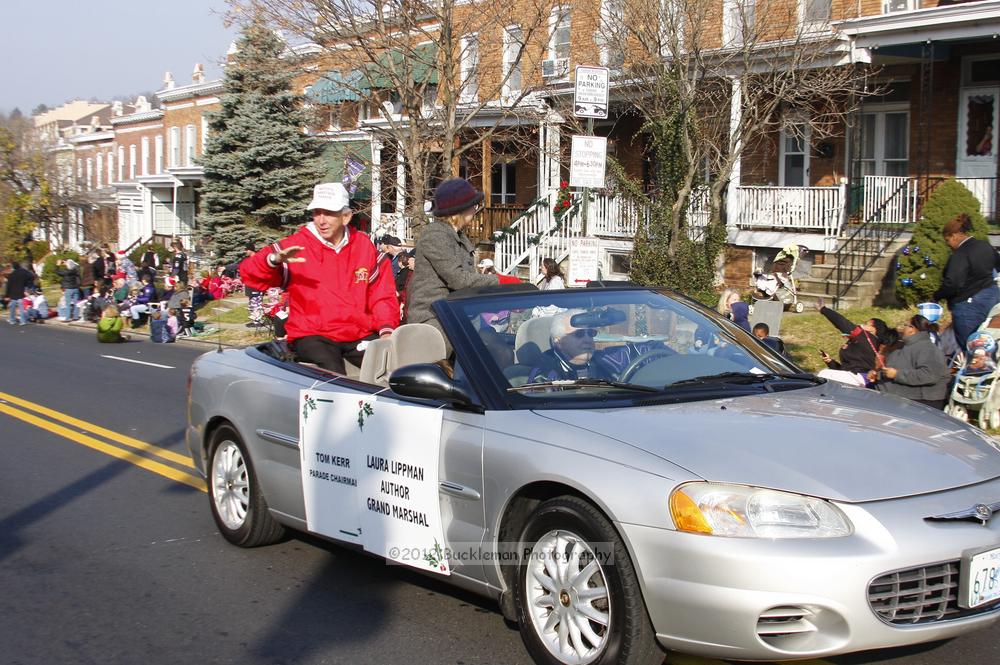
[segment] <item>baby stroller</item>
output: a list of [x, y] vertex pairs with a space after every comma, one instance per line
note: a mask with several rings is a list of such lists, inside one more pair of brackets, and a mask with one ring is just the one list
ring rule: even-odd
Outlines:
[[771, 300], [778, 301], [800, 314], [805, 306], [797, 300], [797, 288], [795, 278], [807, 275], [812, 268], [812, 261], [808, 257], [808, 248], [800, 245], [789, 245], [782, 249], [764, 270], [754, 272], [754, 290], [752, 294], [753, 301], [764, 301]]
[[978, 331], [969, 336], [966, 345], [965, 364], [958, 370], [945, 412], [963, 421], [969, 422], [975, 417], [981, 429], [1000, 428], [1000, 393], [996, 360], [997, 342], [993, 335], [986, 331]]

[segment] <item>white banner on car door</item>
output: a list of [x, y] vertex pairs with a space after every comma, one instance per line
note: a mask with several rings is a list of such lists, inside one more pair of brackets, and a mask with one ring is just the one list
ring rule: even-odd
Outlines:
[[[307, 527], [310, 531], [329, 537], [361, 544], [366, 550], [397, 562], [446, 575], [450, 574], [441, 519], [438, 483], [439, 456], [443, 414], [439, 409], [407, 404], [372, 396], [315, 390], [301, 390], [300, 395], [300, 434], [301, 468]], [[427, 552], [424, 557], [414, 560], [413, 551]]]

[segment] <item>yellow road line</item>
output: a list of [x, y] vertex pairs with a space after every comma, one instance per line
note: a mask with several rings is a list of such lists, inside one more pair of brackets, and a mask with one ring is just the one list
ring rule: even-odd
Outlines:
[[173, 468], [159, 462], [138, 455], [134, 453], [103, 442], [21, 410], [17, 409], [5, 404], [0, 404], [0, 412], [8, 415], [96, 450], [125, 461], [152, 472], [202, 491], [206, 491], [205, 481], [201, 478]]
[[195, 467], [190, 457], [165, 449], [76, 418], [0, 391], [0, 399], [34, 412], [39, 413], [105, 438], [148, 453], [174, 463], [193, 469]]

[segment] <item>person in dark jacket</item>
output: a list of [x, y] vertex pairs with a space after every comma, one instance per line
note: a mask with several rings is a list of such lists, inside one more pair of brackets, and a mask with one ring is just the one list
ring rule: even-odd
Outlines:
[[170, 261], [170, 274], [182, 283], [187, 284], [188, 280], [188, 258], [184, 250], [183, 244], [179, 239], [175, 239], [171, 244], [171, 249], [174, 253]]
[[96, 260], [96, 254], [90, 252], [84, 259], [82, 263], [79, 267], [80, 271], [80, 283], [81, 299], [88, 299], [94, 291], [96, 279], [95, 278], [94, 263]]
[[1000, 302], [1000, 292], [995, 281], [995, 271], [1000, 270], [1000, 256], [989, 242], [971, 237], [972, 223], [968, 215], [962, 212], [943, 226], [943, 237], [953, 251], [945, 266], [941, 285], [934, 295], [935, 300], [946, 300], [952, 317], [952, 324], [958, 344], [963, 348], [967, 339], [987, 317], [991, 308]]
[[516, 283], [521, 280], [505, 275], [481, 275], [475, 267], [474, 244], [464, 233], [464, 229], [476, 216], [484, 196], [465, 179], [455, 178], [441, 183], [435, 191], [432, 213], [436, 219], [427, 225], [416, 244], [416, 261], [413, 277], [407, 297], [407, 323], [427, 323], [442, 329], [430, 305], [454, 291], [471, 287], [491, 286], [500, 283]]
[[57, 262], [56, 273], [60, 278], [63, 295], [63, 305], [59, 311], [60, 321], [70, 321], [79, 318], [76, 304], [79, 299], [80, 275], [78, 263], [71, 259], [62, 259]]
[[105, 279], [105, 283], [109, 286], [113, 286], [116, 272], [117, 272], [117, 255], [112, 251], [107, 243], [103, 243], [100, 248], [100, 253], [103, 260], [103, 267]]
[[142, 279], [142, 285], [134, 303], [129, 310], [132, 321], [132, 326], [135, 327], [139, 324], [142, 314], [150, 312], [152, 305], [159, 306], [157, 300], [155, 287], [152, 283], [148, 275], [144, 275]]
[[839, 350], [837, 361], [823, 351], [823, 360], [828, 368], [819, 372], [820, 377], [862, 387], [868, 385], [869, 371], [880, 369], [882, 360], [880, 352], [880, 347], [893, 341], [894, 337], [886, 323], [879, 318], [872, 318], [859, 325], [853, 323], [837, 312], [825, 306], [825, 301], [821, 298], [816, 301], [816, 308], [847, 338]]
[[12, 270], [7, 277], [6, 287], [4, 297], [8, 304], [9, 314], [8, 322], [12, 324], [19, 323], [23, 325], [27, 325], [28, 315], [22, 304], [27, 291], [34, 281], [34, 275], [23, 267], [17, 262], [13, 262]]
[[940, 409], [944, 408], [951, 378], [947, 360], [943, 352], [931, 339], [932, 324], [924, 316], [916, 315], [897, 327], [902, 343], [902, 347], [888, 354], [881, 372], [873, 370], [869, 377], [879, 391], [900, 396]]

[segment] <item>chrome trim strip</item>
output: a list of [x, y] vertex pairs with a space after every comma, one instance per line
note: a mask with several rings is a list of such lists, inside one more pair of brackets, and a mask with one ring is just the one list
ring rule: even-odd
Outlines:
[[471, 488], [455, 483], [448, 481], [439, 481], [439, 491], [451, 495], [461, 498], [477, 501], [481, 500], [481, 496], [479, 492]]
[[299, 449], [299, 441], [297, 437], [294, 437], [264, 429], [257, 429], [256, 434], [262, 439], [297, 450]]

